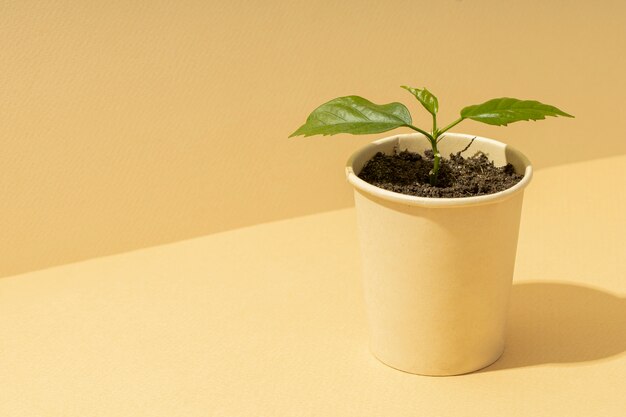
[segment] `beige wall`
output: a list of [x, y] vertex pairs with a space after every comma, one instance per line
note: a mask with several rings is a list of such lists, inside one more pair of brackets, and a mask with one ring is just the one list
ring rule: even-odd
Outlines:
[[351, 151], [374, 137], [341, 136], [303, 139], [286, 139], [316, 105], [340, 95], [357, 94], [379, 103], [401, 101], [410, 106], [417, 122], [429, 121], [399, 84], [426, 86], [439, 96], [442, 120], [451, 120], [462, 106], [505, 95], [546, 101], [578, 116], [573, 120], [553, 120], [496, 128], [465, 121], [456, 130], [496, 137], [524, 149], [539, 168], [626, 152], [626, 84], [626, 8], [623, 1], [374, 1], [106, 1], [0, 1], [0, 249], [0, 276], [269, 221], [352, 205], [351, 194], [343, 179], [342, 165]]

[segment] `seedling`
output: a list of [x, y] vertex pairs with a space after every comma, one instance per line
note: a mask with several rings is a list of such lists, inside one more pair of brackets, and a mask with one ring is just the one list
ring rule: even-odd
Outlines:
[[427, 88], [419, 89], [406, 86], [401, 86], [413, 95], [432, 116], [432, 129], [428, 131], [412, 125], [412, 119], [408, 109], [403, 104], [396, 102], [382, 105], [378, 105], [358, 96], [348, 96], [336, 98], [316, 108], [308, 117], [305, 123], [288, 137], [298, 136], [329, 135], [344, 133], [359, 135], [385, 132], [400, 127], [407, 127], [421, 133], [429, 140], [433, 154], [433, 167], [429, 173], [429, 183], [436, 186], [440, 165], [441, 155], [437, 146], [444, 133], [464, 120], [469, 119], [492, 125], [505, 126], [516, 121], [541, 120], [548, 116], [557, 116], [574, 117], [553, 106], [530, 100], [521, 100], [513, 98], [498, 98], [489, 100], [481, 104], [468, 106], [462, 109], [459, 118], [442, 128], [437, 126], [438, 99]]

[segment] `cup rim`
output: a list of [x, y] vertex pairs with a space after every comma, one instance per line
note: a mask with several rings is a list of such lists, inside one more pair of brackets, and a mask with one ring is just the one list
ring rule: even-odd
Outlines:
[[509, 198], [521, 192], [530, 182], [533, 172], [532, 166], [527, 157], [515, 148], [496, 140], [474, 135], [446, 132], [446, 136], [467, 139], [474, 139], [479, 142], [504, 149], [506, 153], [515, 155], [524, 165], [524, 176], [517, 184], [505, 190], [495, 193], [484, 195], [468, 197], [448, 198], [421, 197], [408, 195], [387, 190], [377, 187], [359, 178], [354, 170], [354, 161], [365, 153], [374, 151], [382, 144], [389, 142], [394, 142], [398, 143], [400, 139], [426, 139], [424, 135], [420, 133], [399, 134], [379, 139], [355, 151], [347, 161], [345, 169], [347, 180], [357, 190], [364, 194], [380, 198], [384, 200], [411, 206], [433, 207], [461, 207], [488, 204], [498, 202]]

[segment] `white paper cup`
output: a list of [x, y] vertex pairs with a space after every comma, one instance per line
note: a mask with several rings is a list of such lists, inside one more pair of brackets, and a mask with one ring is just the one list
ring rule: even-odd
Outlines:
[[[504, 191], [489, 195], [463, 198], [427, 198], [410, 196], [381, 189], [363, 181], [356, 175], [370, 158], [378, 152], [390, 154], [396, 149], [422, 153], [431, 146], [422, 134], [404, 134], [377, 140], [354, 153], [347, 163], [346, 172], [348, 180], [354, 187], [364, 279], [364, 288], [370, 331], [370, 344], [372, 352], [380, 361], [398, 370], [425, 375], [453, 375], [471, 372], [487, 366], [496, 361], [503, 352], [506, 318], [516, 252], [523, 193], [532, 176], [532, 168], [527, 158], [518, 151], [498, 141], [477, 137], [465, 155], [471, 155], [482, 150], [498, 167], [510, 162], [524, 177], [518, 184]], [[462, 134], [447, 133], [438, 146], [443, 157], [462, 150], [474, 136]]]

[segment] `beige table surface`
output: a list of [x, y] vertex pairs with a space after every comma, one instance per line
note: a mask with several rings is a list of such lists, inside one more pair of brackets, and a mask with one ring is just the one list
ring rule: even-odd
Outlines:
[[0, 417], [42, 416], [271, 416], [552, 416], [626, 416], [626, 155], [538, 171], [526, 195], [511, 306], [507, 349], [500, 360], [485, 370], [464, 376], [432, 378], [406, 374], [382, 365], [369, 354], [361, 295], [354, 211], [349, 209], [255, 226], [187, 241], [0, 279]]

